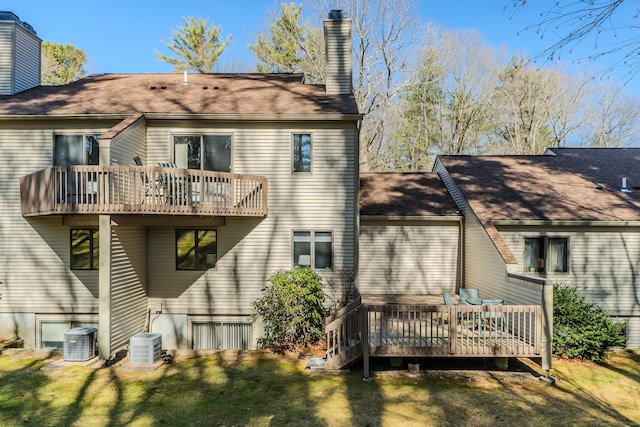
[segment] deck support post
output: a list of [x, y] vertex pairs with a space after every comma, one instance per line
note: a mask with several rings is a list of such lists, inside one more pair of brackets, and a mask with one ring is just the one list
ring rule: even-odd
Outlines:
[[547, 376], [549, 376], [552, 362], [552, 348], [553, 326], [553, 285], [549, 280], [544, 282], [542, 296], [542, 328], [541, 351], [541, 368], [546, 371]]
[[367, 304], [362, 304], [362, 336], [361, 343], [362, 347], [363, 367], [363, 379], [368, 380], [370, 379], [369, 352], [370, 345], [369, 338], [369, 313]]

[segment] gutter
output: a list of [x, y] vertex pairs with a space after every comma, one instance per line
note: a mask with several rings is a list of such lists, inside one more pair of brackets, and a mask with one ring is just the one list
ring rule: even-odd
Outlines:
[[400, 221], [427, 221], [452, 222], [450, 221], [459, 222], [463, 222], [463, 216], [459, 215], [447, 215], [441, 216], [437, 215], [425, 216], [405, 216], [383, 215], [360, 215], [360, 220], [377, 220]]
[[595, 227], [599, 226], [604, 227], [640, 227], [640, 220], [603, 220], [605, 221], [597, 220], [493, 220], [489, 222], [496, 226], [541, 226], [590, 227]]

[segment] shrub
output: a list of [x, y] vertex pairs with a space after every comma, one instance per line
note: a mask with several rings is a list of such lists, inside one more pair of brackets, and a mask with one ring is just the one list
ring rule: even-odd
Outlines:
[[608, 352], [612, 347], [625, 345], [625, 325], [612, 319], [607, 312], [595, 304], [589, 303], [578, 292], [576, 286], [564, 283], [555, 283], [553, 290], [554, 301], [553, 320], [553, 354], [560, 357], [573, 358], [600, 362], [604, 360]]
[[294, 270], [277, 272], [271, 276], [263, 291], [263, 297], [253, 302], [253, 306], [257, 314], [262, 317], [264, 324], [264, 336], [258, 340], [259, 347], [270, 348], [279, 352], [299, 346], [305, 346], [318, 341], [323, 335], [323, 321], [325, 313], [324, 304], [325, 297], [322, 287], [322, 279], [318, 274], [309, 268], [295, 268]]

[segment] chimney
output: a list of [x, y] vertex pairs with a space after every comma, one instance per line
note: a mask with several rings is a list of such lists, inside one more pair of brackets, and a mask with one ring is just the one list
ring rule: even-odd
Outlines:
[[346, 18], [346, 14], [341, 10], [333, 10], [329, 12], [328, 19], [324, 20], [324, 29], [326, 60], [327, 65], [326, 84], [326, 92], [329, 94], [351, 94], [353, 90], [352, 85], [352, 43], [351, 20]]
[[40, 85], [41, 65], [41, 40], [37, 35], [34, 29], [27, 23], [20, 20], [17, 15], [11, 12], [0, 11], [0, 65], [0, 95], [11, 95]]

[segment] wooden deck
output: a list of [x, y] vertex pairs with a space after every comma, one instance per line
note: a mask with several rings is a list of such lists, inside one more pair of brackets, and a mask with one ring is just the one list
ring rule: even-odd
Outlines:
[[266, 177], [210, 171], [172, 168], [133, 166], [69, 166], [47, 168], [21, 178], [20, 182], [22, 211], [23, 216], [71, 214], [106, 214], [129, 215], [144, 214], [167, 215], [257, 216], [267, 216], [267, 181]]
[[542, 329], [542, 311], [540, 306], [515, 305], [488, 306], [429, 304], [369, 304], [361, 300], [329, 319], [325, 329], [327, 342], [327, 368], [341, 368], [363, 357], [367, 366], [370, 357], [540, 357], [543, 350]]

